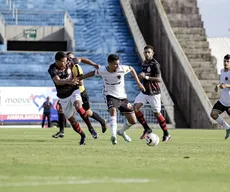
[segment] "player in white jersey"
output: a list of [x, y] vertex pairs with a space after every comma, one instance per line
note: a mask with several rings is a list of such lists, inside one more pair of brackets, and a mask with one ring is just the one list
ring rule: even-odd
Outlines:
[[230, 56], [228, 53], [224, 58], [224, 69], [221, 69], [220, 80], [220, 84], [216, 85], [215, 89], [214, 89], [217, 93], [218, 89], [221, 89], [221, 95], [219, 100], [214, 105], [210, 115], [215, 121], [226, 129], [226, 133], [225, 138], [226, 139], [229, 137], [230, 133], [230, 128], [229, 124], [225, 121], [224, 120], [220, 114], [226, 111], [229, 116], [230, 114]]
[[[137, 75], [134, 69], [130, 66], [120, 65], [119, 56], [115, 55], [116, 54], [112, 54], [108, 56], [108, 66], [102, 66], [98, 69], [94, 71], [88, 73], [79, 77], [79, 81], [80, 80], [93, 76], [101, 76], [103, 80], [104, 84], [104, 92], [106, 99], [106, 101], [110, 115], [110, 128], [112, 133], [111, 140], [113, 145], [117, 144], [117, 139], [116, 135], [122, 136], [126, 142], [130, 142], [131, 138], [124, 132], [128, 129], [134, 124], [136, 123], [136, 117], [132, 105], [128, 102], [127, 95], [125, 90], [125, 86], [124, 77], [127, 73], [131, 72], [133, 76], [136, 81], [139, 88], [145, 91], [144, 87], [139, 80]], [[126, 117], [127, 121], [123, 125], [121, 129], [117, 131], [117, 112], [116, 108]]]

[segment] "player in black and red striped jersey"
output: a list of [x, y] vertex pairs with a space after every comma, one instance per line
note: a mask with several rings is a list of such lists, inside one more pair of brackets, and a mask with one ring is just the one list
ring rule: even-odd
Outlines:
[[142, 64], [142, 73], [138, 75], [141, 81], [142, 81], [146, 91], [143, 91], [138, 94], [134, 102], [134, 108], [136, 116], [139, 122], [140, 122], [144, 129], [144, 131], [140, 139], [142, 139], [146, 138], [147, 134], [151, 133], [153, 131], [152, 130], [148, 125], [141, 111], [140, 110], [141, 107], [147, 103], [151, 105], [154, 115], [157, 119], [160, 126], [164, 133], [162, 141], [167, 142], [171, 137], [168, 131], [165, 118], [164, 117], [161, 113], [161, 92], [159, 84], [161, 80], [161, 77], [160, 64], [153, 58], [154, 54], [154, 50], [152, 46], [148, 45], [144, 48], [144, 52], [145, 60]]
[[57, 97], [59, 98], [62, 109], [65, 116], [68, 119], [72, 126], [75, 131], [80, 134], [81, 138], [80, 143], [80, 145], [84, 145], [86, 140], [86, 136], [85, 134], [80, 127], [79, 123], [76, 121], [75, 114], [75, 110], [78, 112], [81, 117], [86, 123], [90, 123], [87, 115], [82, 107], [82, 101], [80, 93], [79, 86], [82, 82], [78, 80], [75, 80], [72, 71], [73, 63], [69, 62], [67, 62], [67, 55], [63, 52], [57, 52], [55, 56], [55, 63], [51, 64], [48, 70], [49, 73], [55, 85], [57, 92]]

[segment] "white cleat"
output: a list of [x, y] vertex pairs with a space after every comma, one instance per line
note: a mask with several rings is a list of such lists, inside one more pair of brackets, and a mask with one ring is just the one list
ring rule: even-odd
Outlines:
[[119, 130], [118, 129], [117, 134], [122, 137], [123, 137], [123, 139], [127, 142], [131, 142], [132, 140], [126, 133]]
[[111, 141], [113, 145], [116, 145], [117, 143], [117, 138], [115, 136], [111, 136]]

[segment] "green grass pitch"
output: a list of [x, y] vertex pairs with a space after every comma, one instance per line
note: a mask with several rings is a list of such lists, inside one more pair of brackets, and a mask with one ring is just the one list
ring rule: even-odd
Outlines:
[[[33, 129], [11, 128], [7, 129], [0, 129], [0, 192], [48, 192], [52, 191], [57, 192], [86, 192], [90, 191], [107, 192], [140, 192], [217, 192], [230, 192], [230, 139], [224, 140], [225, 130], [170, 130], [173, 139], [166, 143], [160, 142], [158, 146], [154, 147], [150, 147], [146, 145], [144, 140], [139, 139], [143, 129], [132, 129], [126, 132], [134, 140], [130, 143], [126, 143], [122, 138], [118, 137], [118, 145], [113, 146], [110, 141], [110, 129], [103, 135], [99, 129], [96, 130], [100, 133], [100, 139], [94, 140], [87, 131], [87, 145], [83, 146], [78, 146], [79, 136], [72, 129], [68, 128], [63, 139], [54, 139], [50, 136], [58, 130], [55, 129]], [[153, 131], [162, 138], [162, 131], [158, 129]]]

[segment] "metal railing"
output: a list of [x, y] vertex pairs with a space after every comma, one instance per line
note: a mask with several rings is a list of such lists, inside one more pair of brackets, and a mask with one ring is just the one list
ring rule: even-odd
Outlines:
[[[109, 114], [107, 107], [108, 106], [104, 103], [90, 103], [92, 111], [96, 112], [102, 117], [108, 121], [110, 119]], [[151, 124], [158, 124], [158, 122], [156, 118], [154, 116], [152, 109], [150, 105], [145, 105], [145, 107], [141, 108], [141, 110], [147, 122]], [[162, 112], [162, 114], [166, 119], [167, 124], [170, 123], [167, 114], [166, 110], [164, 106], [162, 106], [161, 114]], [[119, 111], [118, 110], [117, 117], [117, 122], [119, 123], [123, 123], [125, 119], [125, 117], [121, 115]], [[77, 114], [77, 119], [79, 122], [83, 122], [82, 118], [78, 115]], [[97, 123], [97, 121], [90, 119], [93, 123]]]

